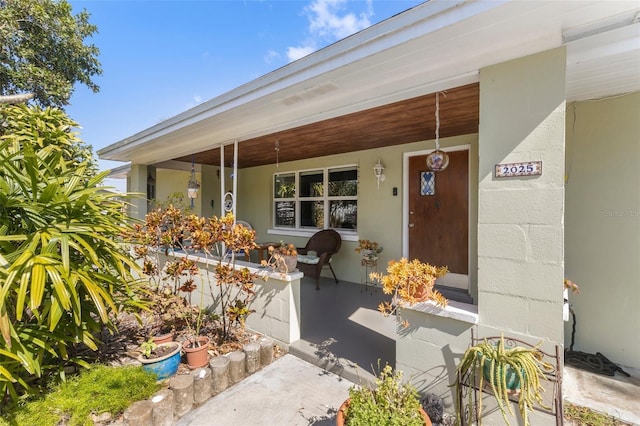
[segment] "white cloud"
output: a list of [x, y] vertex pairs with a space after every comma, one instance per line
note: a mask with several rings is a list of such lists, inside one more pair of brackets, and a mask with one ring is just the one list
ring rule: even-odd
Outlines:
[[310, 25], [309, 29], [311, 33], [323, 38], [333, 39], [332, 41], [342, 39], [371, 25], [369, 18], [372, 14], [371, 4], [370, 0], [366, 2], [366, 10], [357, 15], [353, 12], [343, 12], [348, 1], [346, 0], [315, 0], [307, 8], [307, 13], [310, 20]]
[[287, 52], [287, 57], [290, 63], [294, 61], [310, 54], [317, 50], [315, 46], [307, 45], [308, 46], [288, 47]]
[[273, 50], [269, 50], [264, 56], [264, 59], [265, 63], [270, 64], [275, 60], [279, 58], [280, 58], [280, 54], [277, 52]]
[[300, 45], [289, 47], [287, 51], [287, 56], [290, 62], [312, 53], [320, 46], [332, 43], [357, 32], [371, 25], [370, 18], [373, 12], [371, 0], [351, 2], [351, 4], [365, 5], [364, 9], [358, 13], [348, 10], [349, 0], [313, 0], [309, 6], [305, 7], [304, 12], [309, 20], [309, 38]]

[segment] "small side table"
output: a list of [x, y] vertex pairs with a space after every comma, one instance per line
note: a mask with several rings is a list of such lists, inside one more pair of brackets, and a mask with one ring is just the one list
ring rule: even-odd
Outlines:
[[263, 243], [258, 242], [256, 248], [254, 249], [258, 251], [258, 263], [261, 263], [265, 258], [265, 253], [266, 251], [268, 256], [268, 249], [271, 245], [275, 248], [279, 248], [281, 244], [276, 242], [261, 242]]
[[376, 256], [374, 257], [361, 257], [361, 283], [363, 286], [360, 292], [370, 289], [375, 289], [377, 292], [377, 287], [375, 283], [371, 279], [369, 274], [378, 272], [377, 265], [378, 257]]

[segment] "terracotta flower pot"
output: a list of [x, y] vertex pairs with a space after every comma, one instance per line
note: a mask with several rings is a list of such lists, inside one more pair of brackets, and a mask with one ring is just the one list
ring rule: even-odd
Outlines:
[[[344, 401], [338, 410], [336, 417], [336, 426], [345, 426], [345, 411], [350, 403], [350, 397]], [[419, 412], [422, 417], [424, 421], [424, 426], [432, 426], [432, 422], [426, 412], [420, 406]]]
[[166, 343], [174, 341], [173, 340], [173, 332], [170, 332], [162, 334], [156, 336], [152, 336], [152, 339], [155, 344], [158, 345], [162, 343]]
[[199, 336], [196, 340], [200, 346], [196, 345], [193, 339], [188, 340], [183, 343], [183, 348], [189, 368], [193, 369], [203, 367], [207, 365], [209, 360], [209, 356], [208, 352], [210, 339], [205, 336]]

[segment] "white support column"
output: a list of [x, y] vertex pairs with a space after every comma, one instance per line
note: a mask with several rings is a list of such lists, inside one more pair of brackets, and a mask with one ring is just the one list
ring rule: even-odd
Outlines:
[[220, 196], [221, 200], [220, 207], [220, 217], [224, 217], [226, 213], [224, 208], [225, 190], [225, 180], [226, 172], [225, 174], [224, 155], [224, 144], [220, 144]]
[[[480, 321], [480, 336], [502, 331], [507, 335], [521, 338], [534, 344], [542, 337], [550, 343], [563, 345], [562, 288], [564, 273], [564, 163], [565, 129], [565, 72], [566, 56], [565, 47], [552, 50], [482, 69], [480, 73], [479, 178], [478, 237], [478, 310]], [[494, 173], [495, 164], [523, 162], [542, 161], [542, 176], [495, 178]]]
[[237, 164], [238, 166], [238, 142], [236, 139], [234, 142], [234, 152], [233, 175], [233, 205], [232, 212], [236, 221], [237, 217], [236, 206], [237, 200], [237, 196], [238, 192], [237, 191], [238, 169]]
[[130, 200], [131, 204], [132, 204], [129, 209], [129, 216], [138, 219], [144, 219], [147, 212], [147, 203], [146, 194], [147, 190], [148, 166], [139, 164], [131, 164], [130, 172], [127, 183], [127, 191], [130, 192], [144, 194], [140, 197], [135, 197]]

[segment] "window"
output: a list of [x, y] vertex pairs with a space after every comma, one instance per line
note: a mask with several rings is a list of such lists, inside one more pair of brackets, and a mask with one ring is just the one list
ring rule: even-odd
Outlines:
[[283, 173], [274, 175], [274, 227], [279, 228], [304, 229], [319, 229], [330, 228], [357, 231], [357, 193], [358, 189], [357, 166], [345, 166], [341, 167]]

